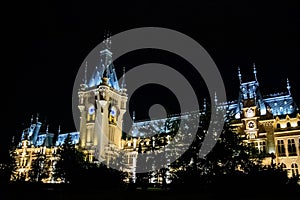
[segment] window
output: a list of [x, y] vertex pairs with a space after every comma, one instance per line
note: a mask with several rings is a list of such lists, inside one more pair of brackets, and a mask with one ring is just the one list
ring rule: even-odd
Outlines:
[[298, 140], [298, 144], [299, 152], [300, 154], [300, 137]]
[[284, 140], [277, 140], [277, 145], [278, 155], [281, 156], [286, 156], [284, 142]]
[[280, 167], [282, 170], [286, 170], [287, 168], [285, 164], [283, 162], [282, 164], [281, 162]]
[[251, 139], [255, 139], [256, 137], [255, 132], [250, 132], [249, 135], [250, 140]]
[[300, 121], [299, 122], [298, 120], [297, 125], [300, 126]]
[[293, 139], [288, 139], [288, 152], [289, 156], [297, 156], [296, 147], [295, 140]]
[[278, 129], [281, 128], [280, 123], [277, 123], [277, 127]]
[[294, 163], [291, 165], [292, 171], [292, 175], [294, 176], [298, 176], [299, 175], [298, 166], [296, 163]]
[[266, 142], [265, 141], [261, 141], [260, 143], [259, 141], [259, 153], [266, 153]]
[[287, 128], [290, 128], [291, 126], [290, 122], [287, 122]]

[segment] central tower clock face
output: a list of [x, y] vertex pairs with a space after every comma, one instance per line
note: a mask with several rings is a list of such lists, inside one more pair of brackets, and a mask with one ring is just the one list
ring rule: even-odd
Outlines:
[[248, 124], [248, 128], [250, 129], [254, 129], [255, 127], [255, 122], [253, 121], [249, 121]]
[[95, 110], [94, 106], [90, 106], [88, 110], [88, 112], [90, 115], [94, 114]]
[[115, 107], [112, 107], [110, 111], [110, 115], [114, 117], [116, 116], [116, 111]]

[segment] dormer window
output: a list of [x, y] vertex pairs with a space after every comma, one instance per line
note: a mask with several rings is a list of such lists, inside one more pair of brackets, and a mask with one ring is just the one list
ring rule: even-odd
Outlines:
[[277, 123], [277, 129], [280, 129], [281, 127], [280, 123]]

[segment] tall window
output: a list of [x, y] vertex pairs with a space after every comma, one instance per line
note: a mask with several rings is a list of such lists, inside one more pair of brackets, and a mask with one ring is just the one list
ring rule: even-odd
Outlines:
[[299, 122], [298, 120], [297, 125], [300, 126], [300, 121]]
[[290, 128], [291, 126], [290, 122], [287, 122], [287, 128]]
[[281, 156], [286, 156], [284, 144], [284, 140], [277, 140], [277, 145], [278, 155]]
[[294, 162], [291, 166], [292, 170], [292, 175], [294, 176], [298, 176], [299, 174], [298, 165], [295, 163]]
[[260, 143], [259, 141], [259, 153], [266, 153], [266, 142], [265, 141], [261, 141]]
[[297, 156], [296, 146], [295, 141], [294, 139], [288, 139], [288, 152], [289, 156]]
[[300, 137], [298, 140], [298, 148], [300, 154]]

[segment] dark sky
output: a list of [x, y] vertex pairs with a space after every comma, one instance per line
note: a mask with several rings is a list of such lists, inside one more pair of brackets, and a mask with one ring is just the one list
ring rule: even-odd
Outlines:
[[[210, 0], [200, 1], [196, 4], [188, 1], [149, 1], [143, 0], [131, 1], [90, 1], [42, 1], [37, 4], [24, 5], [23, 12], [15, 14], [20, 17], [19, 36], [20, 56], [15, 63], [17, 71], [16, 80], [16, 95], [20, 101], [17, 108], [16, 121], [16, 127], [13, 131], [9, 130], [8, 138], [15, 133], [19, 135], [25, 124], [29, 123], [31, 115], [39, 114], [41, 120], [50, 124], [50, 131], [56, 132], [59, 123], [64, 131], [75, 131], [72, 116], [72, 89], [76, 74], [80, 66], [89, 52], [103, 40], [104, 31], [108, 30], [114, 34], [133, 28], [148, 26], [155, 26], [173, 29], [181, 32], [198, 41], [209, 53], [217, 65], [222, 75], [229, 98], [233, 99], [237, 97], [238, 87], [237, 66], [240, 66], [244, 78], [252, 77], [252, 62], [256, 63], [261, 89], [263, 94], [286, 91], [286, 78], [289, 78], [292, 88], [292, 93], [299, 105], [300, 99], [300, 84], [298, 71], [300, 66], [300, 16], [296, 1], [281, 1], [277, 3], [273, 1], [244, 1], [232, 0], [220, 1]], [[149, 53], [139, 52], [131, 54], [119, 61], [120, 67], [116, 64], [116, 71], [120, 74], [124, 65], [127, 69], [140, 64], [155, 61], [171, 65], [175, 67], [185, 63], [175, 56], [153, 51]], [[143, 108], [147, 106], [136, 103], [136, 108], [130, 108], [138, 111], [141, 118], [145, 117]], [[148, 93], [146, 87], [136, 94], [136, 101], [142, 96]], [[192, 84], [197, 85], [197, 79], [187, 71], [183, 74], [190, 76]], [[153, 99], [149, 98], [149, 105], [167, 98]], [[161, 87], [158, 91], [167, 94]], [[170, 108], [172, 110], [176, 113], [176, 108]], [[6, 145], [7, 140], [3, 140]]]

